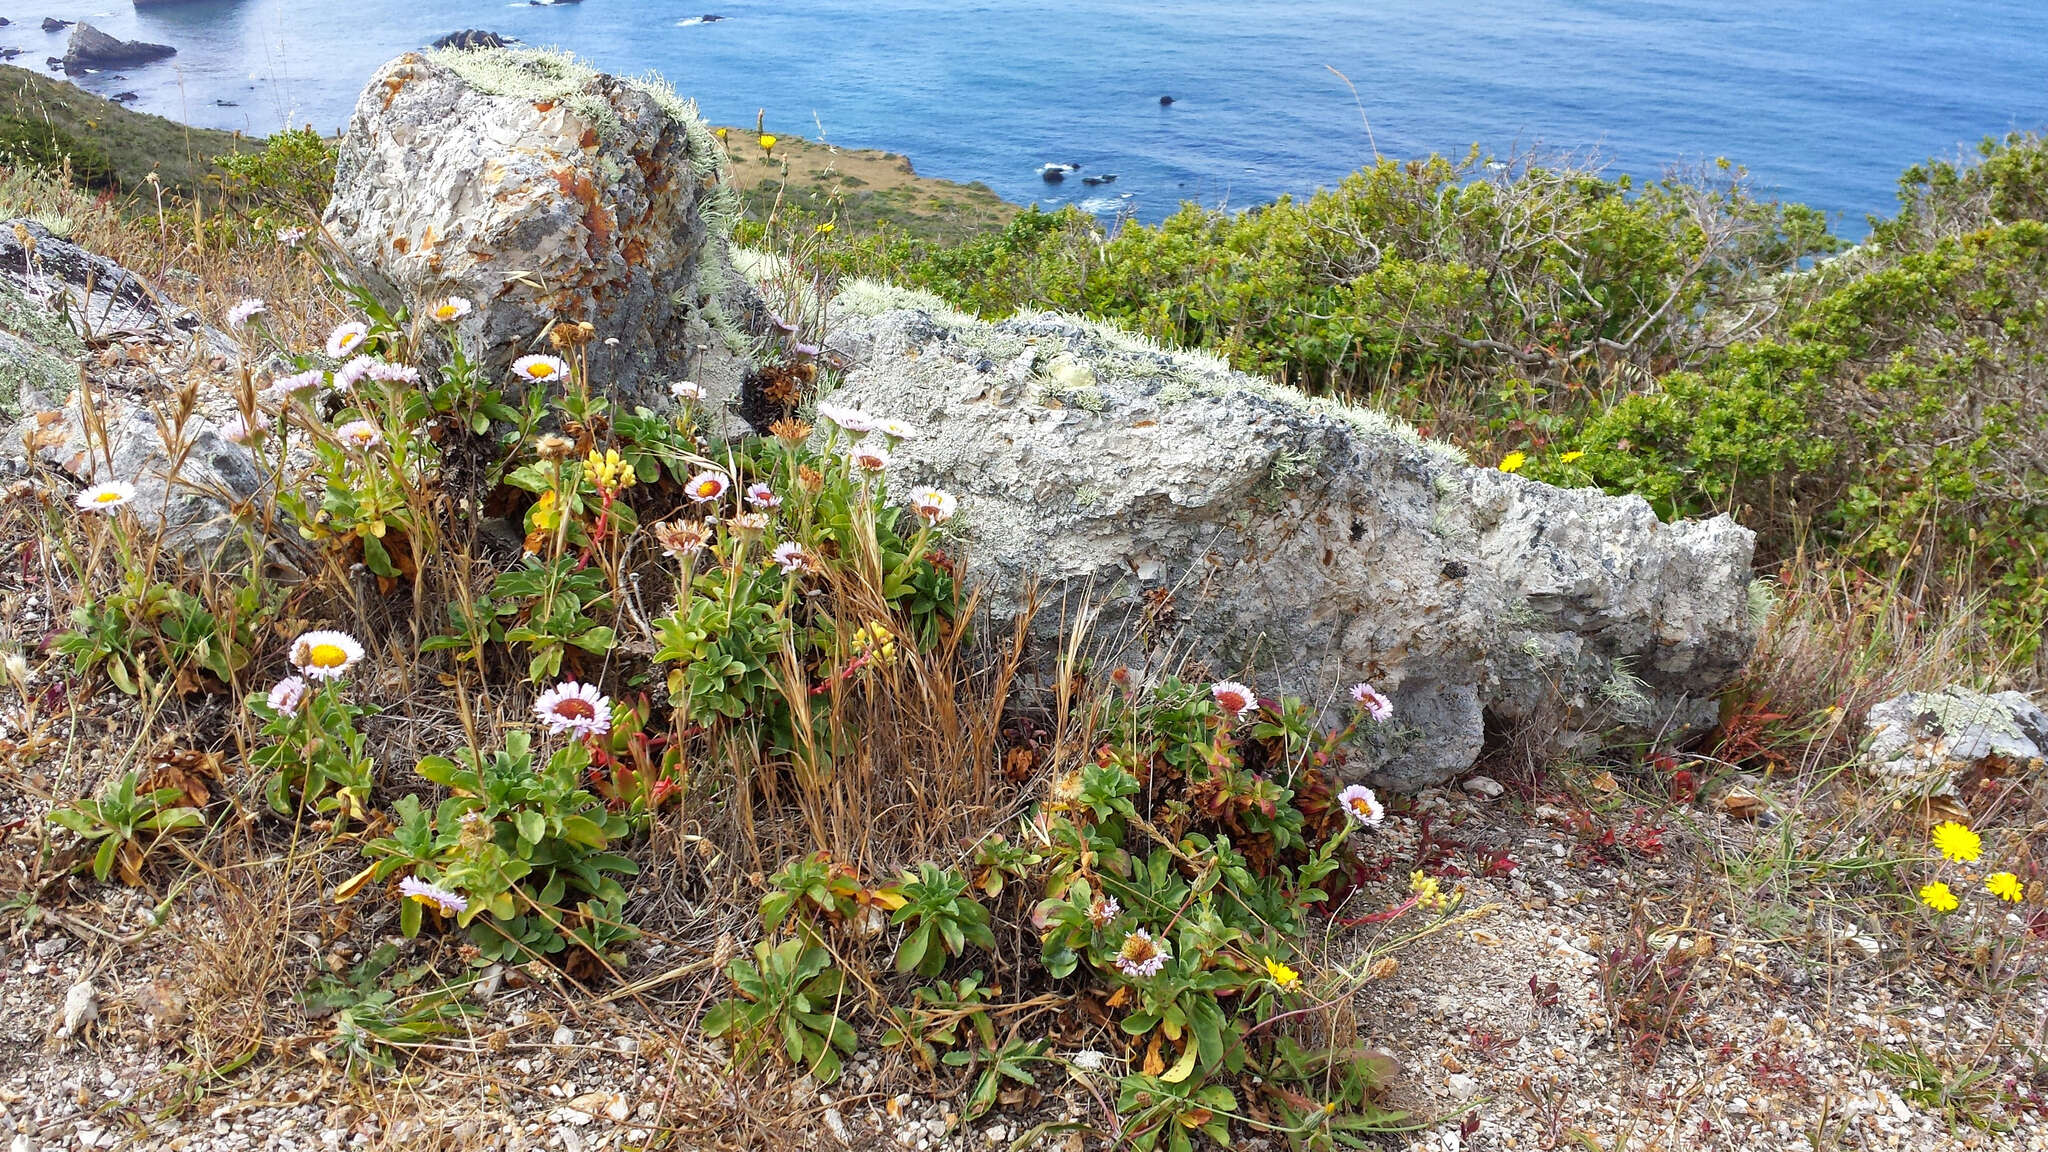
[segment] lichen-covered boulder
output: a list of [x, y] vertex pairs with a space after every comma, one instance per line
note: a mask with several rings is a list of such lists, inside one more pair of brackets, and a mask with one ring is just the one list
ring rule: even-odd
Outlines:
[[657, 80], [625, 80], [599, 73], [563, 55], [523, 48], [410, 52], [381, 67], [362, 92], [342, 143], [325, 230], [373, 288], [415, 304], [459, 294], [475, 305], [458, 329], [471, 351], [499, 370], [527, 351], [547, 351], [542, 338], [550, 324], [588, 322], [597, 330], [589, 349], [595, 381], [633, 402], [651, 402], [671, 379], [739, 377], [752, 293], [731, 271], [726, 238], [739, 206], [725, 176], [723, 150], [690, 106]]
[[1742, 668], [1754, 644], [1749, 532], [1726, 518], [1663, 525], [1643, 500], [1559, 489], [1468, 463], [1386, 417], [1279, 388], [1203, 356], [1165, 352], [1105, 327], [1045, 314], [986, 325], [911, 292], [860, 283], [835, 301], [827, 347], [849, 366], [833, 401], [922, 427], [893, 456], [892, 483], [938, 484], [957, 495], [970, 562], [997, 612], [1013, 611], [1027, 584], [1069, 607], [1040, 617], [1055, 628], [1085, 596], [1101, 607], [1092, 638], [1110, 658], [1165, 671], [1245, 678], [1263, 693], [1296, 692], [1341, 708], [1348, 685], [1369, 680], [1393, 699], [1394, 719], [1371, 730], [1371, 754], [1351, 770], [1387, 787], [1412, 788], [1445, 781], [1473, 765], [1491, 723], [1526, 721], [1557, 731], [1625, 730], [1639, 737], [1676, 738], [1714, 723], [1714, 694]]
[[1877, 775], [1901, 782], [1941, 786], [1958, 773], [1996, 761], [2009, 768], [2039, 771], [2048, 752], [2048, 714], [2019, 692], [1988, 694], [1957, 685], [1936, 692], [1903, 694], [1874, 705], [1868, 714], [1863, 754], [1864, 764]]

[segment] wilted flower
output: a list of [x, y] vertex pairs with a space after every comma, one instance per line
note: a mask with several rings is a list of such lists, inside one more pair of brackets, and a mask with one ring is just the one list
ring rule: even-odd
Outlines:
[[809, 556], [799, 544], [794, 541], [786, 541], [776, 546], [772, 553], [773, 560], [780, 565], [782, 573], [789, 575], [809, 570], [811, 563]]
[[1390, 701], [1372, 685], [1366, 681], [1352, 685], [1350, 692], [1352, 698], [1375, 723], [1383, 722], [1391, 716], [1393, 709]]
[[367, 451], [380, 445], [383, 441], [381, 431], [373, 424], [366, 420], [355, 420], [346, 423], [335, 429], [335, 437], [345, 445], [359, 451]]
[[869, 473], [878, 473], [886, 469], [890, 461], [890, 453], [885, 449], [878, 446], [862, 445], [849, 450], [848, 458], [858, 468]]
[[224, 422], [220, 431], [222, 437], [235, 444], [246, 444], [271, 427], [271, 421], [260, 411], [249, 417], [237, 415]]
[[730, 478], [724, 472], [714, 471], [703, 471], [694, 476], [685, 484], [685, 492], [694, 501], [701, 504], [718, 499], [728, 490], [731, 484]]
[[452, 295], [431, 307], [430, 314], [434, 320], [443, 323], [450, 323], [472, 312], [472, 302], [466, 298], [458, 295]]
[[1103, 895], [1095, 898], [1091, 903], [1088, 913], [1090, 921], [1098, 928], [1105, 928], [1121, 914], [1120, 904], [1113, 896]]
[[1338, 794], [1337, 801], [1347, 817], [1362, 827], [1380, 826], [1384, 819], [1384, 808], [1371, 789], [1360, 783], [1345, 788]]
[[612, 711], [610, 702], [594, 685], [565, 680], [543, 694], [535, 704], [534, 710], [544, 726], [554, 734], [573, 733], [579, 737], [605, 734], [610, 730]]
[[250, 319], [266, 311], [266, 304], [262, 299], [248, 298], [240, 301], [229, 309], [225, 316], [225, 322], [230, 329], [238, 331], [243, 329]]
[[727, 522], [734, 531], [750, 537], [764, 533], [770, 524], [765, 513], [753, 512], [755, 513], [744, 513], [728, 518]]
[[74, 500], [79, 509], [91, 511], [110, 511], [134, 500], [137, 494], [136, 486], [125, 481], [113, 480], [94, 485], [78, 493]]
[[318, 680], [339, 679], [364, 657], [362, 645], [343, 631], [317, 630], [302, 634], [292, 644], [290, 660], [305, 676]]
[[1926, 906], [1938, 912], [1951, 912], [1959, 908], [1959, 901], [1948, 885], [1940, 881], [1934, 881], [1919, 889], [1918, 895]]
[[1156, 975], [1172, 957], [1163, 941], [1155, 940], [1145, 928], [1137, 928], [1127, 935], [1114, 961], [1116, 967], [1131, 978], [1143, 978]]
[[835, 404], [820, 403], [817, 409], [819, 417], [830, 421], [843, 430], [856, 435], [863, 434], [874, 429], [877, 423], [876, 418], [857, 409]]
[[408, 876], [401, 880], [399, 887], [402, 898], [410, 898], [434, 908], [443, 916], [456, 916], [465, 911], [468, 906], [467, 899], [452, 890], [421, 880], [414, 876]]
[[786, 417], [771, 424], [770, 433], [779, 441], [790, 447], [795, 447], [808, 441], [814, 430], [811, 425], [799, 419]]
[[555, 434], [545, 434], [535, 438], [534, 445], [536, 454], [540, 459], [555, 461], [565, 459], [574, 451], [575, 443], [569, 438]]
[[272, 709], [286, 716], [296, 716], [308, 692], [308, 685], [302, 677], [294, 675], [284, 678], [271, 689], [267, 696], [267, 703]]
[[711, 535], [710, 529], [702, 521], [679, 520], [658, 522], [654, 527], [654, 533], [665, 554], [675, 559], [684, 559], [693, 555], [708, 543]]
[[301, 227], [287, 227], [276, 230], [276, 239], [287, 248], [296, 248], [305, 238], [308, 234], [308, 229]]
[[912, 509], [921, 517], [935, 524], [943, 523], [953, 517], [957, 507], [957, 499], [951, 494], [939, 488], [924, 488], [913, 493], [910, 502]]
[[1226, 681], [1214, 684], [1211, 689], [1212, 697], [1221, 708], [1234, 719], [1241, 718], [1258, 704], [1253, 689], [1238, 682]]
[[782, 498], [774, 492], [772, 486], [766, 481], [754, 483], [747, 488], [745, 495], [747, 502], [754, 507], [771, 510], [780, 506]]
[[1931, 839], [1934, 846], [1944, 858], [1961, 863], [1973, 862], [1980, 857], [1982, 850], [1982, 839], [1978, 834], [1966, 826], [1953, 821], [1944, 821], [1931, 829]]
[[694, 382], [685, 380], [673, 383], [670, 389], [673, 395], [677, 400], [685, 402], [698, 402], [704, 398], [704, 391], [701, 386]]
[[326, 342], [326, 350], [329, 357], [336, 360], [340, 360], [353, 354], [361, 347], [367, 338], [368, 326], [360, 322], [347, 322], [335, 328]]
[[567, 363], [558, 357], [537, 354], [520, 357], [512, 366], [513, 373], [523, 379], [539, 383], [544, 383], [565, 377], [569, 371]]

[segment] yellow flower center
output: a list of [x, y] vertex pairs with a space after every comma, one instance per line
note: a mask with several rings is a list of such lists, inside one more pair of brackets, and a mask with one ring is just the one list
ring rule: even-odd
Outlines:
[[122, 499], [122, 494], [115, 491], [107, 491], [99, 494], [94, 498], [95, 502], [102, 505], [106, 504], [117, 503]]
[[437, 319], [444, 320], [454, 319], [457, 314], [456, 310], [453, 305], [443, 304], [437, 308], [435, 314]]
[[1367, 801], [1362, 797], [1357, 797], [1350, 801], [1350, 806], [1352, 810], [1362, 816], [1369, 816], [1371, 813], [1371, 808]]
[[345, 649], [338, 645], [330, 643], [322, 643], [311, 646], [308, 656], [309, 663], [314, 667], [329, 668], [342, 666], [348, 662], [348, 654]]
[[528, 370], [531, 377], [537, 379], [546, 379], [553, 376], [555, 370], [551, 364], [543, 362], [532, 365]]

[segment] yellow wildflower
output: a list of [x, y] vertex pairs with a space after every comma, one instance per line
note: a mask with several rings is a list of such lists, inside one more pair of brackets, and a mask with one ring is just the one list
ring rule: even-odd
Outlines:
[[815, 230], [818, 234], [823, 235], [832, 233], [836, 228], [836, 224], [830, 221], [817, 225]]
[[1952, 821], [1945, 821], [1932, 828], [1931, 837], [1933, 845], [1944, 858], [1961, 863], [1973, 862], [1979, 858], [1982, 852], [1982, 839], [1977, 833], [1962, 824]]
[[586, 476], [599, 491], [607, 494], [614, 493], [633, 486], [637, 479], [632, 467], [624, 461], [615, 449], [600, 453], [593, 448], [585, 462]]
[[1566, 463], [1572, 463], [1584, 457], [1585, 453], [1579, 450], [1574, 450], [1563, 454], [1560, 458], [1561, 462]]
[[1997, 899], [2018, 903], [2024, 899], [2025, 892], [2022, 884], [2012, 872], [1999, 872], [1988, 877], [1985, 883], [1986, 890]]
[[855, 630], [851, 638], [851, 645], [855, 653], [868, 655], [874, 664], [883, 665], [893, 664], [896, 657], [895, 638], [886, 626], [878, 622], [872, 622]]
[[1959, 900], [1944, 882], [1934, 881], [1922, 887], [1919, 891], [1919, 897], [1926, 906], [1938, 912], [1950, 912], [1959, 908]]
[[1513, 451], [1504, 456], [1498, 466], [1499, 470], [1508, 473], [1514, 473], [1521, 469], [1527, 461], [1526, 453], [1519, 451]]
[[1300, 980], [1299, 974], [1293, 969], [1288, 966], [1268, 957], [1264, 962], [1265, 967], [1268, 974], [1275, 984], [1283, 988], [1290, 987]]
[[772, 151], [778, 142], [778, 138], [771, 134], [762, 134], [759, 139], [759, 145], [763, 151]]

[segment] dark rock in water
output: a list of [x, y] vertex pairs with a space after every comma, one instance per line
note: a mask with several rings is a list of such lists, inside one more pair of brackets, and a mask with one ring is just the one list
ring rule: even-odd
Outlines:
[[238, 107], [239, 105], [235, 102], [217, 99], [214, 104], [219, 107], [228, 108]]
[[73, 22], [66, 20], [61, 20], [46, 17], [41, 24], [42, 30], [46, 32], [55, 32], [70, 26]]
[[133, 91], [124, 91], [109, 98], [111, 102], [120, 103], [131, 103], [140, 99], [139, 94]]
[[11, 60], [22, 54], [23, 49], [10, 47], [8, 48], [0, 48], [0, 60]]
[[1161, 106], [1169, 106], [1175, 103], [1176, 99], [1169, 95], [1162, 95], [1158, 101]]
[[477, 50], [509, 47], [520, 42], [515, 39], [506, 37], [491, 31], [476, 29], [466, 29], [442, 36], [431, 43], [430, 47], [436, 49], [450, 49]]
[[46, 60], [46, 67], [51, 70], [60, 70], [64, 67], [64, 63], [62, 59], [58, 57], [48, 57]]
[[1110, 173], [1095, 176], [1085, 177], [1083, 183], [1090, 186], [1097, 186], [1115, 182], [1118, 178], [1118, 174]]
[[95, 68], [119, 67], [146, 63], [175, 55], [176, 49], [170, 46], [137, 41], [121, 41], [85, 23], [79, 23], [73, 29], [63, 63], [66, 71], [75, 72]]
[[719, 22], [725, 19], [722, 15], [706, 14], [700, 17], [700, 22], [705, 23]]
[[0, 27], [10, 26], [11, 20], [5, 17], [0, 17]]

